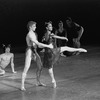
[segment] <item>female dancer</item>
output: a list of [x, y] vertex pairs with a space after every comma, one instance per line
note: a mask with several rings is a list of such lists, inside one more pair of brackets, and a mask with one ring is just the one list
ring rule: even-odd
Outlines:
[[[63, 25], [63, 22], [61, 20], [58, 25], [58, 30], [56, 32], [57, 37], [58, 36], [62, 36], [67, 38], [67, 32]], [[59, 39], [58, 38], [56, 42], [57, 46], [57, 47], [66, 46], [67, 45], [67, 41]], [[64, 52], [60, 54], [62, 55], [61, 56], [67, 57], [66, 56]]]
[[[87, 52], [87, 50], [80, 48], [72, 48], [67, 46], [57, 47], [56, 46], [54, 40], [55, 42], [55, 38], [69, 40], [65, 37], [60, 37], [52, 33], [52, 22], [45, 23], [47, 24], [46, 30], [48, 31], [44, 34], [46, 35], [42, 38], [44, 38], [43, 41], [44, 39], [45, 43], [50, 44], [52, 44], [54, 48], [53, 49], [45, 48], [44, 49], [44, 53], [43, 51], [44, 54], [42, 64], [43, 62], [43, 67], [46, 68], [48, 68], [49, 73], [52, 80], [53, 86], [55, 89], [56, 87], [56, 83], [53, 72], [53, 66], [56, 62], [58, 59], [60, 55], [60, 53], [64, 52], [65, 51], [73, 52], [76, 51], [83, 52]], [[41, 73], [42, 72], [38, 73], [41, 74]], [[37, 77], [39, 78], [41, 77]], [[39, 80], [41, 79], [37, 79]]]

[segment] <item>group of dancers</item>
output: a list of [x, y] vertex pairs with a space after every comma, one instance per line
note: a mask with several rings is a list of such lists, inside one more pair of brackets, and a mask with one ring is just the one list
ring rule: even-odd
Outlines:
[[[45, 84], [41, 83], [40, 78], [42, 69], [45, 68], [47, 68], [52, 81], [53, 87], [56, 88], [57, 86], [56, 81], [54, 77], [53, 68], [54, 65], [57, 61], [62, 53], [66, 51], [71, 52], [86, 52], [88, 51], [82, 48], [78, 48], [80, 47], [76, 48], [70, 47], [66, 45], [60, 45], [58, 44], [57, 46], [57, 40], [63, 40], [68, 41], [68, 38], [66, 36], [62, 36], [58, 35], [58, 32], [56, 32], [56, 34], [52, 32], [53, 28], [52, 22], [50, 21], [46, 23], [46, 31], [43, 37], [42, 42], [39, 42], [37, 36], [38, 38], [36, 31], [36, 27], [37, 23], [34, 21], [29, 21], [27, 25], [29, 31], [27, 35], [26, 36], [27, 50], [26, 48], [25, 64], [24, 69], [22, 73], [21, 84], [21, 90], [26, 90], [25, 87], [25, 81], [27, 74], [28, 71], [31, 65], [31, 61], [33, 60], [36, 61], [37, 67], [36, 75], [37, 85], [40, 86], [46, 86]], [[12, 53], [10, 53], [10, 46], [6, 46], [8, 47], [5, 47], [5, 53], [1, 54], [0, 57], [0, 74], [5, 74], [5, 70], [4, 69], [9, 65], [7, 64], [11, 63], [12, 72], [14, 73], [18, 73], [14, 70], [14, 62], [13, 64], [14, 54]], [[37, 50], [38, 48], [42, 48], [42, 51], [39, 53]], [[72, 39], [75, 41], [79, 41], [80, 37], [79, 39]], [[70, 23], [69, 21], [68, 23]], [[62, 24], [61, 22], [60, 24]], [[41, 55], [42, 53], [42, 57]]]
[[[25, 61], [25, 65], [22, 75], [22, 79], [21, 90], [25, 90], [25, 81], [27, 73], [30, 67], [31, 61], [33, 58], [36, 61], [37, 65], [36, 78], [38, 87], [39, 86], [46, 86], [45, 84], [41, 83], [40, 78], [42, 69], [45, 68], [47, 68], [52, 81], [53, 87], [56, 88], [57, 86], [55, 78], [54, 79], [53, 67], [56, 62], [59, 58], [60, 54], [65, 51], [72, 52], [78, 51], [79, 52], [86, 52], [88, 51], [82, 48], [74, 48], [66, 46], [57, 47], [55, 40], [56, 39], [60, 39], [68, 41], [67, 37], [64, 37], [58, 36], [53, 33], [52, 32], [53, 29], [52, 22], [47, 22], [46, 25], [46, 32], [44, 36], [43, 37], [43, 41], [45, 41], [45, 44], [38, 41], [37, 37], [37, 33], [35, 32], [36, 28], [36, 22], [32, 21], [31, 20], [28, 24], [28, 27], [29, 31], [26, 37], [27, 46], [26, 55]], [[43, 48], [42, 53], [43, 53], [42, 58], [37, 51], [37, 48]]]

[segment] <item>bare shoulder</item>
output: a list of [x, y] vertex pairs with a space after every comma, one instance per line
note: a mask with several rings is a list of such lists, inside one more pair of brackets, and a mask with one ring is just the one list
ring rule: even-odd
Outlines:
[[14, 57], [14, 53], [9, 53], [9, 56]]
[[13, 55], [14, 57], [14, 53], [10, 53], [12, 57]]
[[1, 53], [3, 54], [0, 54], [0, 57], [2, 57], [6, 54], [5, 53]]

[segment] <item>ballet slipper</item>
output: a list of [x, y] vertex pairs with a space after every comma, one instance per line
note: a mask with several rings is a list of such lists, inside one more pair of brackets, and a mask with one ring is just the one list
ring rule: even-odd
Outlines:
[[79, 52], [87, 52], [87, 50], [82, 48], [81, 49], [80, 47]]
[[53, 83], [53, 88], [56, 88], [57, 86], [56, 81], [51, 82]]
[[15, 74], [18, 72], [16, 71], [12, 72]]
[[26, 91], [25, 87], [21, 87], [22, 92], [23, 91]]

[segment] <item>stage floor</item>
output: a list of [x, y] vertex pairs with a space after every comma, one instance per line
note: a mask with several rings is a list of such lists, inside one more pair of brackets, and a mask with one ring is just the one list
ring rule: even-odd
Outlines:
[[48, 71], [47, 69], [43, 69], [41, 77], [41, 81], [46, 84], [46, 87], [38, 86], [36, 86], [36, 74], [35, 76], [36, 69], [36, 65], [34, 61], [32, 61], [32, 64], [28, 72], [27, 77], [25, 83], [26, 91], [24, 91], [24, 92], [20, 90], [21, 84], [21, 77], [24, 66], [24, 62], [25, 54], [15, 54], [15, 69], [17, 72], [17, 74], [13, 74], [11, 71], [11, 69], [9, 65], [7, 69], [6, 67], [6, 73], [4, 76], [0, 76], [0, 100], [100, 100], [100, 47], [96, 46], [92, 47], [93, 46], [86, 46], [85, 48], [89, 51], [86, 53], [81, 53], [80, 55], [67, 57], [60, 57], [60, 58], [56, 65], [55, 63], [54, 70], [55, 78], [57, 82], [57, 87], [55, 90], [52, 86], [51, 79], [48, 73]]

